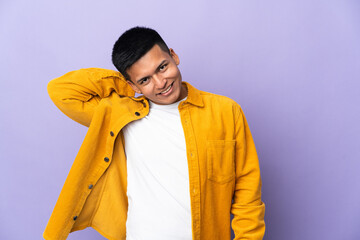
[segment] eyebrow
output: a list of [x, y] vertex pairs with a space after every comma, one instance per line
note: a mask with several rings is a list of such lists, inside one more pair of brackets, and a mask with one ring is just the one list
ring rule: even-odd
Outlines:
[[[160, 63], [156, 69], [156, 73], [164, 63], [168, 61], [166, 59], [164, 60]], [[136, 81], [138, 84], [143, 80], [144, 80], [150, 76], [146, 76]]]

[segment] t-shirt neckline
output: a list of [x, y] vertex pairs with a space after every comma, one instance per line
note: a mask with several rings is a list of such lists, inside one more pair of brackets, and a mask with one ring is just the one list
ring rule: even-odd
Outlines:
[[170, 109], [177, 108], [180, 102], [185, 100], [188, 98], [186, 97], [178, 101], [171, 104], [161, 105], [163, 104], [157, 104], [153, 102], [150, 99], [149, 102], [149, 107], [153, 109]]

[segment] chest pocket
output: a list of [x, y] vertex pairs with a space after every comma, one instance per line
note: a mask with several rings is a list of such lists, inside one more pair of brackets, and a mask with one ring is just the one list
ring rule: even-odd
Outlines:
[[208, 140], [207, 143], [207, 169], [208, 179], [220, 183], [225, 183], [231, 181], [235, 176], [235, 146], [236, 140]]

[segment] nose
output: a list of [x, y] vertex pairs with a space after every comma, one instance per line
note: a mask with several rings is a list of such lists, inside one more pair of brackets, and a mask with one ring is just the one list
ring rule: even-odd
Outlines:
[[153, 75], [153, 77], [155, 84], [156, 88], [160, 90], [164, 89], [166, 86], [167, 81], [166, 78], [164, 78], [156, 74], [154, 77]]

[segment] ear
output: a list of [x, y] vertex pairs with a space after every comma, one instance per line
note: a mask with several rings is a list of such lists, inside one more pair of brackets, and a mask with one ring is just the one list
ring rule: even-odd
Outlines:
[[127, 82], [136, 93], [141, 94], [142, 94], [139, 88], [132, 82], [128, 80], [127, 81]]
[[176, 65], [179, 65], [180, 61], [179, 57], [178, 56], [172, 48], [169, 48], [170, 54], [170, 55], [173, 59], [175, 61]]

